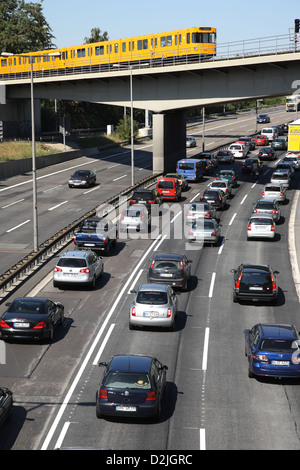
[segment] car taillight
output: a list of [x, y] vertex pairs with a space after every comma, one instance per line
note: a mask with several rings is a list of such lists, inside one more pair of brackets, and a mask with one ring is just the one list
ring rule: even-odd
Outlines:
[[272, 285], [272, 289], [275, 290], [276, 290], [277, 287], [276, 284], [275, 280], [272, 274], [271, 275]]
[[86, 273], [86, 274], [90, 273], [90, 269], [88, 268], [83, 268], [82, 270], [81, 268], [79, 272], [82, 273]]
[[279, 212], [277, 210], [273, 210], [272, 212], [273, 214], [277, 214]]
[[172, 315], [172, 309], [170, 308], [168, 308], [167, 313], [167, 318], [170, 318]]
[[253, 210], [254, 213], [258, 213], [258, 210], [256, 209]]
[[155, 261], [153, 259], [150, 267], [152, 269], [154, 265]]
[[284, 194], [282, 191], [280, 194], [283, 198]]
[[5, 328], [10, 328], [10, 327], [2, 318], [0, 321], [0, 327]]
[[241, 276], [242, 278], [242, 273], [241, 273], [235, 285], [235, 288], [239, 288], [240, 284]]
[[180, 261], [180, 270], [183, 270], [184, 269], [183, 265], [183, 261]]
[[136, 203], [136, 200], [130, 199], [130, 203], [132, 204]]
[[106, 390], [102, 389], [100, 389], [99, 394], [99, 399], [108, 399], [108, 395]]
[[54, 272], [62, 272], [62, 269], [58, 267], [55, 267], [54, 270]]
[[232, 182], [234, 179], [235, 178], [231, 178]]
[[216, 232], [212, 232], [211, 235], [212, 236], [216, 236]]
[[121, 216], [121, 220], [124, 220], [124, 215], [125, 211], [123, 211]]
[[249, 231], [251, 231], [251, 225], [249, 222], [247, 229]]
[[208, 211], [205, 215], [205, 217], [210, 217], [210, 213]]
[[275, 231], [275, 228], [273, 224], [271, 226], [271, 231]]
[[46, 327], [46, 323], [43, 321], [41, 321], [41, 322], [34, 326], [33, 329], [42, 329]]
[[132, 307], [131, 310], [131, 314], [132, 316], [136, 316], [136, 311], [135, 307]]
[[191, 231], [189, 231], [189, 236], [193, 236], [193, 232]]
[[147, 392], [146, 399], [146, 401], [155, 401], [157, 397], [156, 392]]
[[266, 195], [265, 194], [264, 190], [262, 193], [262, 196]]
[[155, 201], [154, 200], [150, 200], [149, 202], [148, 200], [149, 204], [155, 204]]
[[254, 353], [253, 356], [254, 359], [264, 361], [268, 361], [268, 359], [266, 355], [258, 354]]
[[189, 210], [187, 213], [187, 216], [191, 216], [191, 212]]

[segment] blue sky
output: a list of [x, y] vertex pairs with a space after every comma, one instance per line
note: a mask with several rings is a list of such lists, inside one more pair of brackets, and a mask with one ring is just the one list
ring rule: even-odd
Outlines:
[[[213, 26], [217, 28], [217, 43], [224, 43], [262, 37], [288, 34], [290, 29], [294, 28], [294, 18], [300, 18], [300, 0], [289, 0], [285, 2], [278, 0], [267, 1], [255, 0], [246, 2], [235, 0], [188, 0], [184, 1], [172, 0], [152, 0], [148, 1], [134, 0], [112, 0], [108, 1], [94, 0], [43, 0], [43, 13], [52, 30], [55, 37], [54, 43], [59, 47], [82, 44], [86, 36], [90, 36], [91, 28], [98, 27], [102, 32], [107, 31], [110, 39], [115, 39], [194, 26]], [[37, 4], [39, 0], [31, 0]]]

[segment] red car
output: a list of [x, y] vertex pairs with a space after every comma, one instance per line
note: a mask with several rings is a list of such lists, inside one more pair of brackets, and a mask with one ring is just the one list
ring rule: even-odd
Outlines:
[[255, 145], [263, 145], [261, 146], [268, 145], [269, 143], [269, 142], [268, 138], [263, 135], [256, 135], [254, 138]]

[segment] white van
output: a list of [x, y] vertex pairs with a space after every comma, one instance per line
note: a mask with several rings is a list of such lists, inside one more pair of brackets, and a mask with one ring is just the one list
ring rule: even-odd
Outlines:
[[243, 144], [237, 142], [232, 144], [228, 147], [228, 150], [233, 154], [235, 158], [246, 158], [246, 157], [248, 153], [248, 145], [247, 147]]
[[278, 137], [278, 133], [277, 133], [276, 129], [272, 128], [273, 127], [269, 127], [267, 128], [263, 128], [261, 131], [261, 135], [263, 135], [268, 138], [269, 142], [274, 140], [274, 139]]

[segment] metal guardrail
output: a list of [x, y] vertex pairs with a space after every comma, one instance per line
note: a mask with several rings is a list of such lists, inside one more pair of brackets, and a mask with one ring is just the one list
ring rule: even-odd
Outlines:
[[99, 209], [99, 207], [104, 207], [107, 205], [118, 207], [120, 198], [128, 196], [134, 189], [141, 187], [148, 187], [163, 173], [158, 173], [142, 180], [133, 186], [128, 188], [110, 199], [105, 201], [96, 207], [92, 209], [69, 225], [65, 227], [40, 245], [37, 252], [33, 251], [27, 255], [4, 273], [0, 275], [0, 304], [14, 289], [28, 278], [47, 261], [64, 248], [70, 242], [73, 237], [73, 233], [76, 227], [84, 220], [95, 215]]

